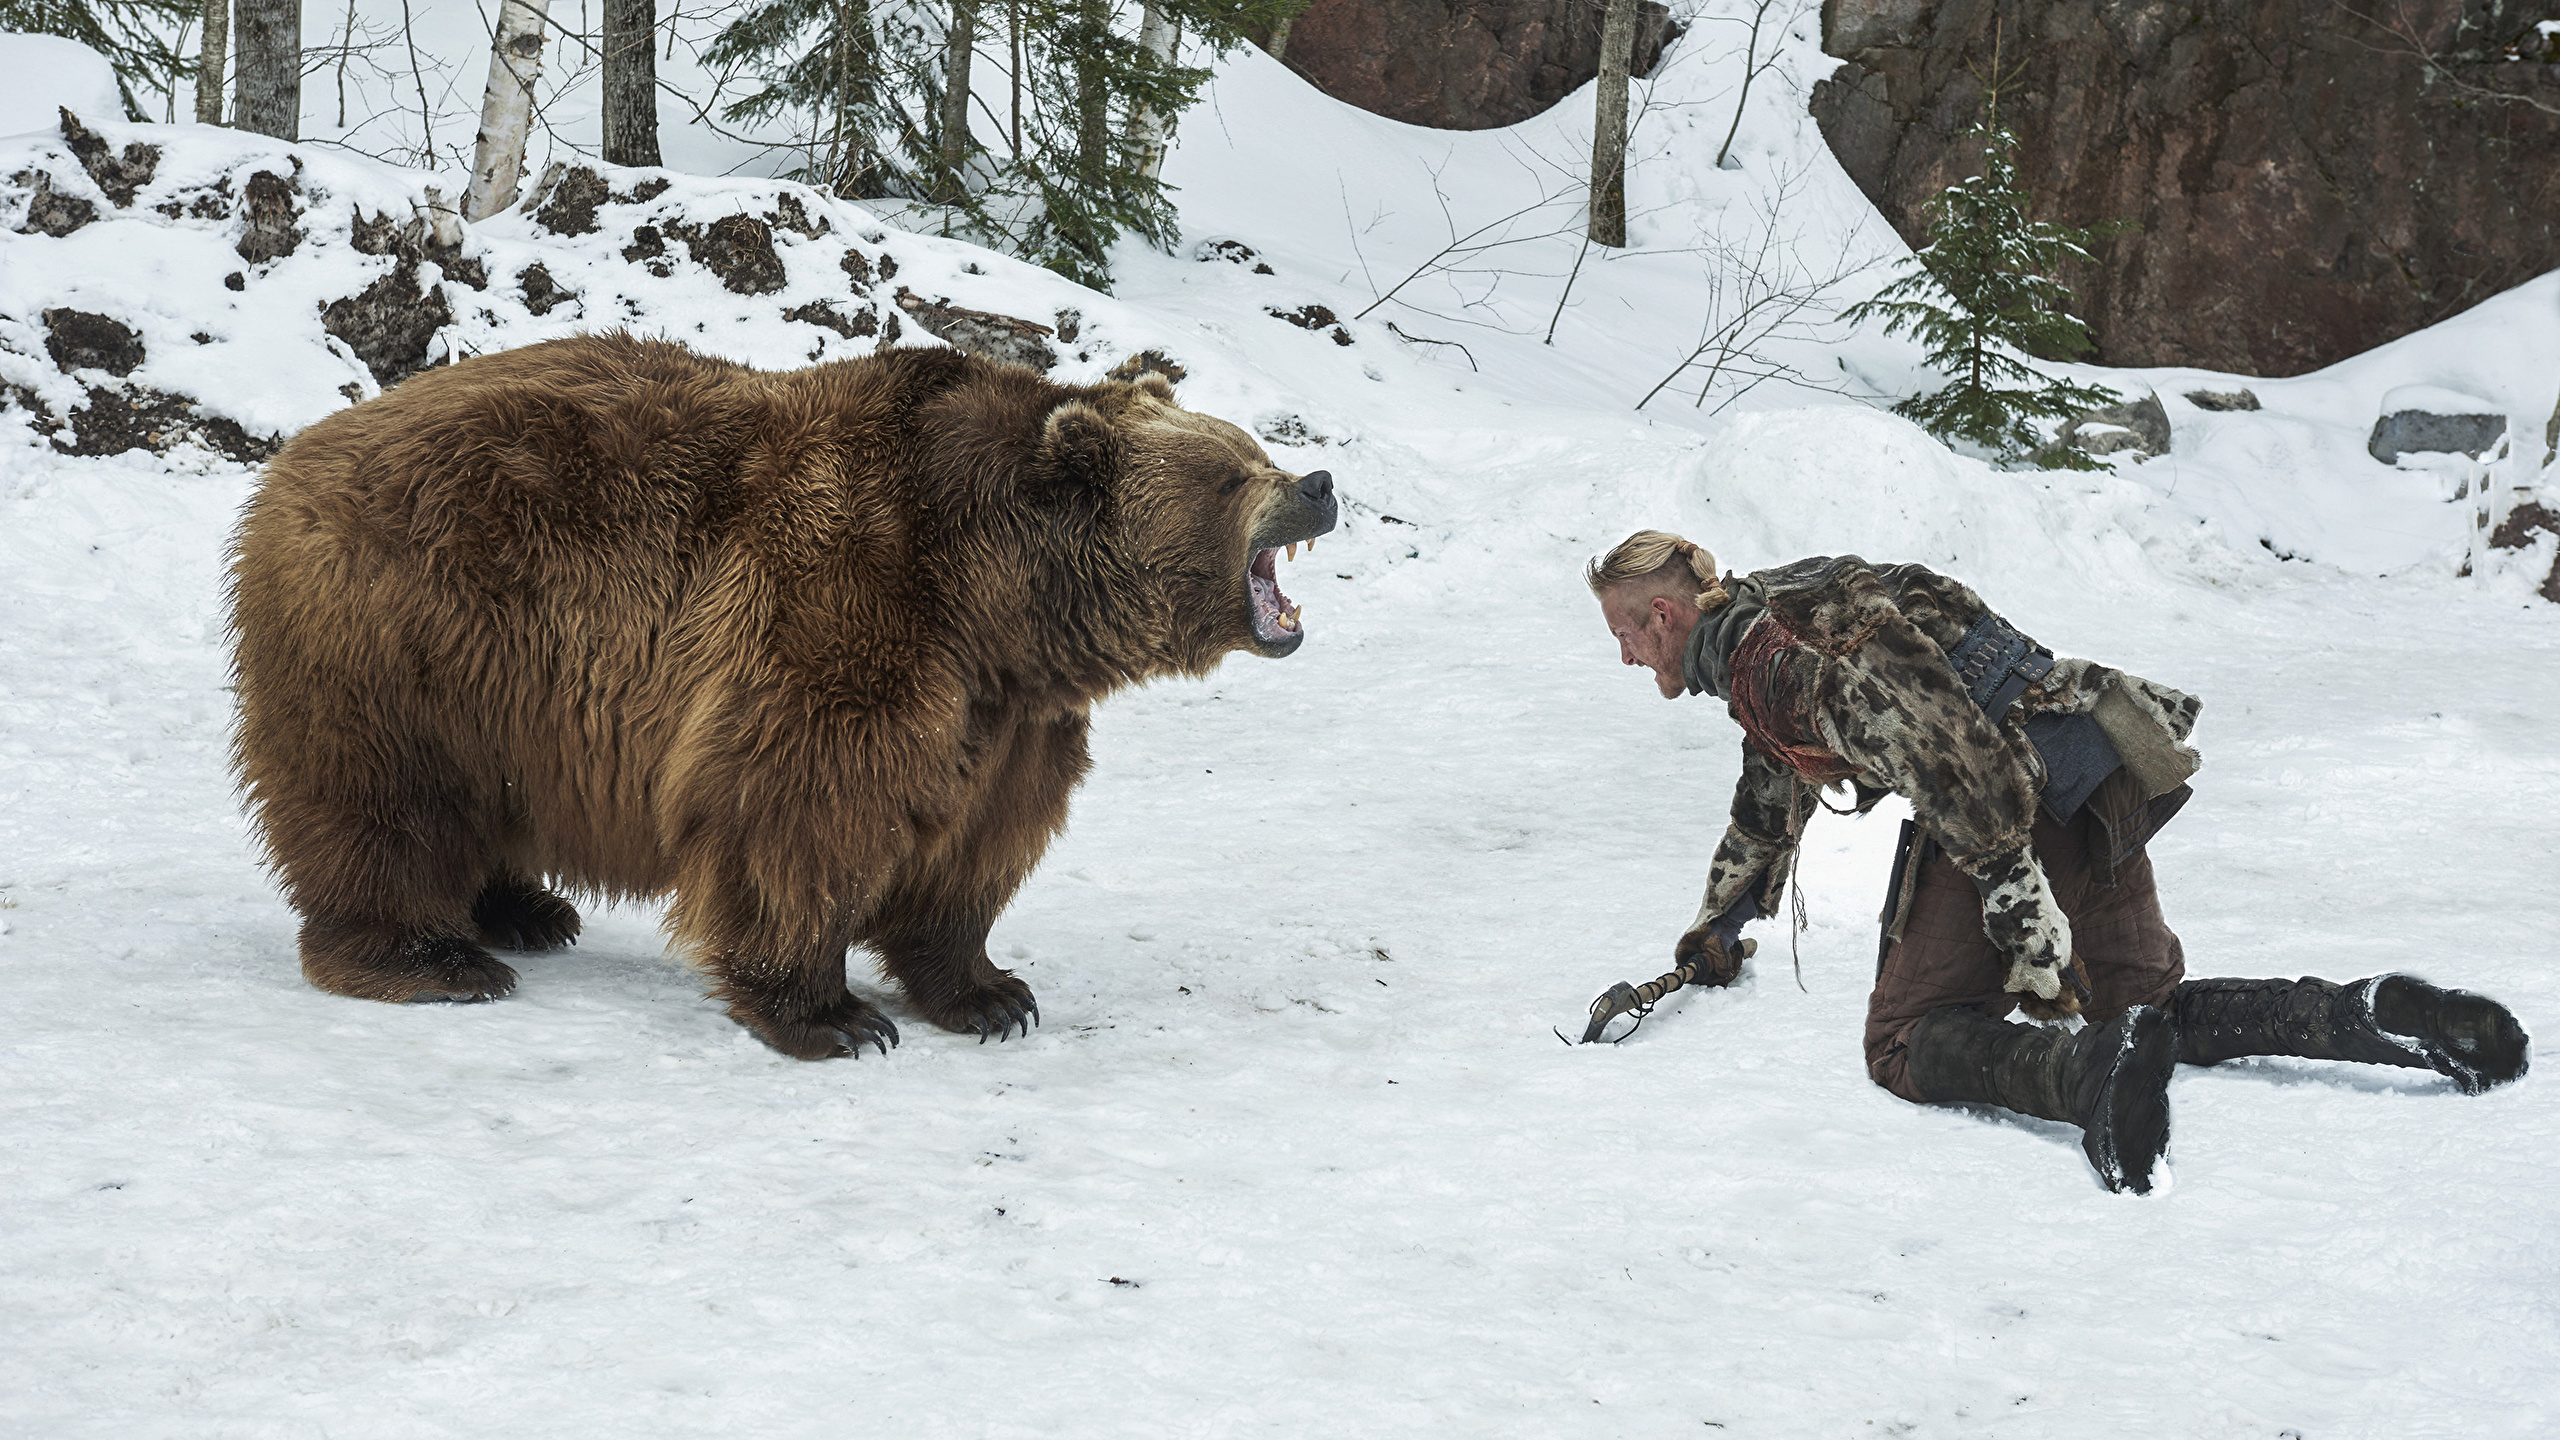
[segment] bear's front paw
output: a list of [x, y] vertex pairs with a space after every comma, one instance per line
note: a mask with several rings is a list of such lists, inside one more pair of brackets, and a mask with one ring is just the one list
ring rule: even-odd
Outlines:
[[977, 1034], [982, 1045], [989, 1036], [1003, 1041], [1019, 1031], [1024, 1037], [1039, 1020], [1038, 1005], [1028, 985], [1006, 972], [997, 972], [1000, 978], [989, 984], [970, 990], [949, 1003], [929, 1008], [929, 1014], [935, 1023], [954, 1032]]
[[504, 880], [491, 883], [476, 900], [471, 917], [483, 944], [521, 951], [542, 951], [573, 943], [582, 928], [579, 914], [568, 901], [544, 888], [520, 881]]
[[818, 1060], [859, 1054], [865, 1045], [874, 1045], [883, 1056], [901, 1041], [896, 1025], [873, 1004], [849, 993], [812, 1014], [789, 1016], [760, 1015], [734, 1006], [731, 1013], [769, 1046], [796, 1059]]

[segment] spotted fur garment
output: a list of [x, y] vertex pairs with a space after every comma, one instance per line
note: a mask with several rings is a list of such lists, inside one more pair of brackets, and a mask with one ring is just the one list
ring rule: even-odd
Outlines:
[[[1845, 765], [1866, 788], [1896, 792], [1911, 802], [1916, 820], [1983, 892], [1986, 935], [2012, 963], [2006, 989], [2054, 1001], [2071, 948], [2070, 928], [2036, 859], [2029, 837], [2046, 776], [2022, 725], [2033, 713], [2096, 713], [2146, 784], [2170, 789], [2201, 764], [2187, 740], [2201, 706], [2194, 697], [2083, 659], [2062, 659], [1994, 725], [1967, 694], [1944, 657], [1987, 608], [1971, 588], [1918, 565], [1871, 566], [1857, 557], [1815, 557], [1754, 574], [1770, 609], [1752, 628], [1776, 624], [1789, 634], [1781, 693], [1792, 698], [1791, 737], [1815, 736], [1841, 764], [1800, 772], [1778, 758], [1803, 749], [1747, 743], [1726, 833], [1714, 854], [1695, 932], [1749, 895], [1762, 915], [1776, 915], [1803, 826], [1821, 781]], [[1729, 712], [1741, 723], [1748, 704], [1728, 699]]]

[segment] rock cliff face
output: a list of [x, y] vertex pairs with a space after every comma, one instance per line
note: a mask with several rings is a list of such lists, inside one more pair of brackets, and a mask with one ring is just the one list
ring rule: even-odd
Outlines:
[[2002, 111], [2021, 137], [2020, 170], [2043, 218], [2079, 224], [2119, 218], [2141, 227], [2104, 248], [2095, 274], [2071, 276], [2107, 365], [2189, 365], [2281, 377], [2317, 368], [2436, 322], [2560, 264], [2560, 40], [2536, 29], [2546, 10], [2527, 0], [1825, 0], [1824, 50], [1851, 62], [1815, 88], [1811, 109], [1842, 165], [1906, 238], [1919, 240], [1923, 200], [1978, 168], [1979, 147], [1962, 133], [1977, 122], [1998, 26], [2003, 67], [2017, 71]]
[[[1507, 126], [1537, 114], [1597, 75], [1602, 6], [1594, 0], [1317, 0], [1292, 23], [1280, 52], [1284, 63], [1332, 97], [1389, 118], [1437, 128], [1469, 130]], [[1664, 5], [1641, 0], [1632, 72], [1649, 73], [1672, 32]]]

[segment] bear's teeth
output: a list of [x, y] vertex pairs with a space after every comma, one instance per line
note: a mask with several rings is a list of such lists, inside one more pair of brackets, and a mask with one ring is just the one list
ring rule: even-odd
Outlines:
[[1287, 553], [1287, 558], [1293, 561], [1296, 557], [1296, 543], [1292, 542], [1286, 547]]

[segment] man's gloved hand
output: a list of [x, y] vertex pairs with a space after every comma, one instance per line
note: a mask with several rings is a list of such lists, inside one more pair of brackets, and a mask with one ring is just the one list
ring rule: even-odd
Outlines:
[[1684, 968], [1694, 966], [1699, 978], [1694, 984], [1722, 987], [1739, 978], [1745, 956], [1739, 937], [1741, 929], [1758, 915], [1756, 906], [1748, 897], [1717, 919], [1683, 935], [1675, 948], [1675, 965]]

